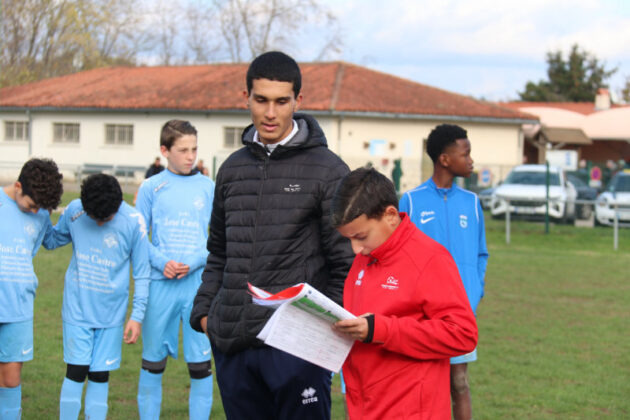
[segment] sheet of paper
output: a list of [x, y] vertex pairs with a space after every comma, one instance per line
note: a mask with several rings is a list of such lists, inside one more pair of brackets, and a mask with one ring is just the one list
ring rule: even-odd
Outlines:
[[324, 368], [334, 372], [339, 372], [355, 340], [340, 335], [333, 331], [330, 323], [323, 319], [314, 316], [290, 304], [282, 306], [276, 310], [261, 332], [257, 337], [269, 345]]

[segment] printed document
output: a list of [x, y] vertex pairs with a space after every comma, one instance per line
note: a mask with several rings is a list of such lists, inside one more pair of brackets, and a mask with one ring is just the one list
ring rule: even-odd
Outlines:
[[248, 286], [254, 303], [265, 306], [276, 308], [274, 313], [257, 337], [269, 345], [334, 372], [339, 372], [353, 344], [354, 340], [333, 331], [331, 325], [338, 320], [356, 318], [356, 317], [307, 283], [301, 283], [275, 294], [271, 294], [250, 284]]

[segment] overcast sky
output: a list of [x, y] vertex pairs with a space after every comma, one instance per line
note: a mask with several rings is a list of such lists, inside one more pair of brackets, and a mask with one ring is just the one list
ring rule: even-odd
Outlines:
[[545, 52], [561, 49], [565, 54], [575, 42], [605, 63], [608, 68], [618, 67], [618, 71], [609, 81], [612, 92], [618, 92], [630, 73], [630, 0], [473, 0], [324, 0], [338, 17], [343, 27], [344, 51], [340, 59], [455, 92], [493, 100], [518, 99], [517, 91], [522, 90], [528, 80], [537, 81], [546, 77]]

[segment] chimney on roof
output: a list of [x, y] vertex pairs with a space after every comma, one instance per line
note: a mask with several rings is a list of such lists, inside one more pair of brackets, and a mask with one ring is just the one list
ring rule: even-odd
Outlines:
[[610, 96], [608, 89], [604, 88], [599, 88], [596, 95], [595, 100], [595, 111], [610, 109], [611, 105], [611, 101]]

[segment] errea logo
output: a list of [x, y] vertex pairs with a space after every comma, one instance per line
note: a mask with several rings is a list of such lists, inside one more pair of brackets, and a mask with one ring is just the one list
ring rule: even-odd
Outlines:
[[289, 184], [288, 187], [285, 187], [282, 189], [286, 192], [292, 192], [290, 193], [296, 192], [300, 192], [301, 190], [301, 185], [299, 184]]
[[316, 392], [316, 390], [311, 387], [304, 389], [301, 395], [303, 397], [302, 402], [303, 405], [319, 402], [317, 396], [315, 396]]
[[468, 224], [467, 216], [463, 214], [461, 214], [460, 217], [460, 224], [461, 228], [467, 228]]
[[109, 233], [105, 235], [104, 240], [105, 245], [109, 248], [115, 247], [118, 246], [118, 241], [115, 234], [111, 233]]
[[362, 283], [362, 278], [363, 278], [365, 273], [364, 270], [361, 270], [358, 274], [355, 282], [355, 286], [360, 286]]

